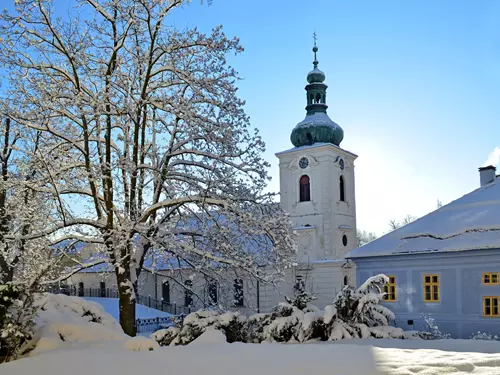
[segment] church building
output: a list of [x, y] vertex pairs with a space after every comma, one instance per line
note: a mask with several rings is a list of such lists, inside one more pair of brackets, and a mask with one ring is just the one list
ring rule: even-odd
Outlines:
[[345, 261], [345, 254], [356, 246], [356, 220], [354, 164], [357, 155], [341, 148], [340, 144], [344, 136], [343, 129], [328, 117], [327, 110], [325, 75], [318, 67], [317, 53], [319, 48], [315, 45], [313, 49], [314, 55], [313, 70], [307, 74], [306, 97], [306, 116], [292, 131], [290, 138], [294, 148], [275, 154], [279, 159], [281, 204], [284, 210], [290, 214], [299, 242], [297, 275], [304, 278], [309, 289], [317, 298], [317, 306], [322, 307], [331, 303], [337, 293], [347, 284], [355, 284], [355, 275], [350, 264]]
[[[286, 274], [284, 280], [276, 285], [264, 284], [252, 279], [236, 279], [232, 276], [228, 277], [227, 285], [215, 284], [201, 275], [193, 277], [193, 270], [158, 269], [154, 274], [142, 272], [139, 289], [140, 294], [169, 305], [175, 305], [174, 311], [195, 310], [216, 302], [244, 313], [265, 312], [270, 310], [287, 296], [293, 296], [297, 286], [317, 297], [315, 304], [321, 308], [331, 303], [339, 291], [346, 285], [356, 285], [354, 265], [345, 259], [346, 253], [356, 247], [356, 217], [354, 163], [356, 155], [340, 147], [344, 134], [343, 129], [328, 117], [327, 110], [325, 75], [319, 68], [317, 56], [318, 48], [314, 45], [313, 70], [307, 74], [305, 118], [292, 129], [290, 139], [294, 147], [276, 154], [279, 160], [280, 202], [284, 210], [289, 213], [298, 237], [297, 266]], [[114, 288], [116, 283], [113, 272], [101, 269], [88, 269], [73, 276], [69, 282], [83, 291], [87, 288]], [[194, 293], [188, 292], [181, 283], [173, 283], [172, 279], [185, 280]]]

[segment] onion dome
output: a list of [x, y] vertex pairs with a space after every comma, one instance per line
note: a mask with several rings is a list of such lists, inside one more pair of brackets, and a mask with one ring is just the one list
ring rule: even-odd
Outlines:
[[323, 83], [326, 77], [324, 73], [316, 67], [319, 65], [316, 54], [319, 48], [315, 44], [313, 48], [314, 56], [313, 64], [314, 68], [307, 76], [307, 80], [308, 84], [305, 88], [307, 95], [306, 117], [303, 121], [299, 122], [293, 130], [291, 136], [291, 142], [296, 147], [311, 145], [315, 143], [330, 143], [339, 146], [344, 137], [343, 129], [337, 124], [331, 120], [327, 114], [326, 93], [327, 85]]

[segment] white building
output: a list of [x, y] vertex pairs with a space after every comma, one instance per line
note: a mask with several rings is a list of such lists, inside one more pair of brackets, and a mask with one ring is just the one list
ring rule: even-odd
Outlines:
[[[319, 70], [316, 55], [318, 48], [314, 46], [314, 69], [306, 75], [308, 83], [305, 88], [307, 97], [306, 116], [292, 131], [291, 140], [294, 148], [275, 154], [279, 158], [281, 206], [291, 215], [299, 240], [298, 266], [287, 274], [284, 281], [277, 285], [259, 284], [258, 280], [234, 278], [229, 272], [224, 285], [215, 285], [200, 273], [193, 278], [193, 270], [160, 270], [155, 274], [143, 273], [140, 284], [140, 294], [180, 306], [190, 304], [195, 308], [201, 308], [209, 300], [215, 298], [226, 307], [233, 305], [235, 309], [265, 312], [294, 293], [294, 286], [298, 283], [303, 283], [306, 289], [317, 297], [316, 304], [321, 308], [330, 303], [345, 284], [356, 285], [355, 274], [352, 263], [346, 262], [345, 254], [356, 247], [356, 227], [354, 161], [358, 156], [339, 147], [343, 137], [343, 129], [327, 116], [325, 73]], [[71, 283], [86, 287], [97, 287], [100, 282], [105, 282], [106, 287], [114, 287], [114, 274], [106, 272], [87, 272], [72, 276]], [[191, 296], [178, 280], [189, 280], [193, 283], [191, 287], [195, 295]], [[240, 293], [240, 298], [235, 298], [235, 292]]]

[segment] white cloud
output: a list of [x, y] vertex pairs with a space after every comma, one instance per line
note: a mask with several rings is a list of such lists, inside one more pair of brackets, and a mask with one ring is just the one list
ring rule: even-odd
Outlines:
[[489, 155], [487, 160], [484, 164], [484, 166], [490, 166], [488, 165], [498, 166], [500, 163], [500, 147], [497, 146]]

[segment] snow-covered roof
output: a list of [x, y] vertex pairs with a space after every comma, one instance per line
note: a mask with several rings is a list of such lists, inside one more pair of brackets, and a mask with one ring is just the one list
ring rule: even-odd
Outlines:
[[415, 221], [361, 247], [347, 253], [346, 258], [370, 257], [432, 252], [448, 252], [487, 249], [500, 249], [500, 178], [496, 178], [493, 182], [479, 188]]

